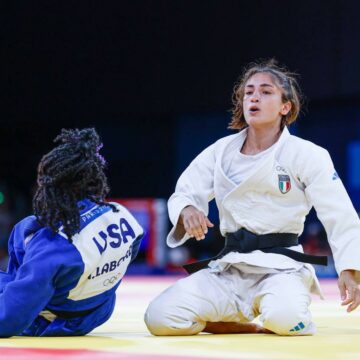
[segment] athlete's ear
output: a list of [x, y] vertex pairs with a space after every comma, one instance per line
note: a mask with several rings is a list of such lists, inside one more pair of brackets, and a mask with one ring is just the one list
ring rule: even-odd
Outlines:
[[291, 109], [292, 107], [292, 105], [290, 101], [286, 101], [288, 102], [283, 103], [281, 108], [281, 112], [280, 110], [281, 115], [287, 115]]

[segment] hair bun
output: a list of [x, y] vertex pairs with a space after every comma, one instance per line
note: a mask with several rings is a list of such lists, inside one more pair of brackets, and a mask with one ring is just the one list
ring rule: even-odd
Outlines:
[[88, 147], [94, 147], [96, 148], [99, 144], [99, 136], [94, 128], [86, 128], [81, 130], [77, 129], [62, 129], [60, 134], [54, 140], [54, 142], [59, 142], [65, 144], [67, 143], [72, 144], [87, 144]]
[[99, 136], [94, 128], [86, 128], [81, 130], [77, 129], [62, 129], [60, 134], [54, 140], [54, 142], [59, 142], [63, 144], [63, 146], [68, 146], [72, 147], [73, 151], [78, 152], [87, 158], [91, 158], [95, 155], [102, 165], [105, 165], [106, 163], [105, 159], [99, 154], [99, 151], [102, 147]]

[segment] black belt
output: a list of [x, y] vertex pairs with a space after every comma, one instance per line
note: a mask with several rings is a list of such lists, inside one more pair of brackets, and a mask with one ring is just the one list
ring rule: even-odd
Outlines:
[[298, 245], [298, 238], [297, 234], [287, 233], [276, 233], [260, 235], [257, 235], [241, 227], [241, 229], [233, 233], [226, 234], [224, 247], [218, 255], [212, 258], [207, 259], [189, 264], [183, 265], [183, 268], [190, 274], [207, 267], [210, 261], [221, 258], [231, 252], [248, 253], [256, 250], [260, 250], [267, 253], [275, 253], [287, 256], [297, 261], [307, 263], [327, 266], [327, 256], [317, 256], [303, 253], [286, 248], [289, 247]]
[[100, 304], [100, 305], [90, 309], [78, 311], [65, 311], [59, 310], [45, 309], [60, 318], [65, 319], [70, 319], [80, 317], [82, 317], [90, 314], [100, 307], [103, 304]]

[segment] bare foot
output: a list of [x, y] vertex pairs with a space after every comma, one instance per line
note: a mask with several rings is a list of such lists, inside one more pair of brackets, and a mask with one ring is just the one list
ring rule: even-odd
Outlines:
[[226, 322], [207, 322], [205, 329], [202, 331], [214, 334], [229, 334], [252, 333], [260, 333], [273, 334], [273, 332], [269, 330], [264, 328], [261, 326], [254, 323], [248, 323]]

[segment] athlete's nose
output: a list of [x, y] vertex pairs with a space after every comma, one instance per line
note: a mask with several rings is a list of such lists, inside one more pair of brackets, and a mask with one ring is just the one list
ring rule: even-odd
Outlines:
[[258, 94], [254, 93], [253, 93], [250, 100], [251, 102], [255, 102], [255, 103], [259, 101], [259, 97]]

